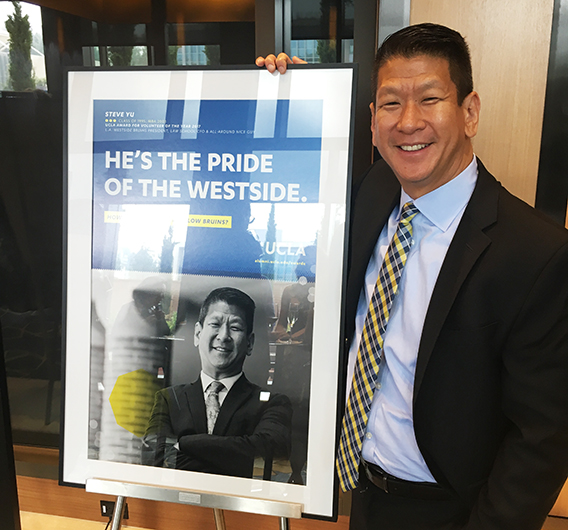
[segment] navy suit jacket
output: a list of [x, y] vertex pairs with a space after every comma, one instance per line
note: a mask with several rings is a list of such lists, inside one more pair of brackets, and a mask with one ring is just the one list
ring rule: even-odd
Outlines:
[[[270, 461], [275, 457], [288, 457], [290, 449], [290, 435], [292, 408], [289, 399], [283, 395], [274, 395], [267, 401], [261, 400], [261, 388], [249, 382], [243, 374], [235, 383], [228, 393], [222, 405], [212, 434], [207, 434], [207, 424], [205, 403], [200, 377], [194, 383], [166, 388], [156, 393], [154, 406], [144, 439], [143, 463], [159, 466], [169, 466], [181, 469], [241, 477], [252, 477], [254, 460], [258, 456]], [[177, 441], [180, 450], [172, 448]]]
[[[539, 530], [568, 473], [568, 232], [507, 192], [479, 162], [479, 176], [476, 186], [443, 263], [427, 312], [418, 353], [413, 396], [414, 428], [418, 445], [430, 470], [439, 483], [454, 492], [472, 508], [468, 529]], [[369, 259], [381, 231], [394, 207], [400, 201], [400, 185], [385, 161], [379, 161], [365, 175], [353, 200], [346, 305], [346, 342], [352, 337], [357, 304]]]

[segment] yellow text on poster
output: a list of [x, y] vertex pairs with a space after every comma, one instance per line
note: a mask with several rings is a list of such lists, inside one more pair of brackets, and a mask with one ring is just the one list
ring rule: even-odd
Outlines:
[[124, 212], [120, 211], [105, 211], [104, 214], [104, 222], [107, 223], [120, 223], [122, 219]]
[[232, 216], [225, 216], [203, 215], [189, 215], [188, 222], [188, 226], [196, 227], [213, 228], [231, 228], [232, 224]]

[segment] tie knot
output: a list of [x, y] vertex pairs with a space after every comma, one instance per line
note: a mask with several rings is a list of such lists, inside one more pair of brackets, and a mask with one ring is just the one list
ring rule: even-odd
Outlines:
[[407, 224], [411, 222], [412, 220], [419, 212], [418, 208], [411, 202], [406, 202], [403, 207], [400, 218], [400, 223]]
[[225, 387], [225, 385], [219, 381], [212, 381], [208, 387], [207, 391], [208, 395], [218, 395], [220, 391], [222, 391]]

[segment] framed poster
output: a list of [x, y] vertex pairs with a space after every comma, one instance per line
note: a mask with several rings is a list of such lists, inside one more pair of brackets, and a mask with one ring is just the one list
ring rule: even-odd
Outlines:
[[303, 504], [305, 515], [334, 518], [334, 464], [338, 409], [338, 372], [340, 364], [341, 304], [352, 135], [353, 66], [293, 68], [284, 76], [254, 68], [107, 71], [98, 69], [67, 72], [67, 236], [64, 401], [61, 474], [62, 484], [84, 484], [89, 477]]

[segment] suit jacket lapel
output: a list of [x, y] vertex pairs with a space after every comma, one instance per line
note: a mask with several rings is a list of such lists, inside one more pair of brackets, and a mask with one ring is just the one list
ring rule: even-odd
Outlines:
[[221, 407], [214, 427], [213, 434], [218, 435], [225, 435], [230, 422], [234, 416], [236, 412], [250, 396], [254, 389], [254, 387], [246, 378], [243, 374], [235, 383], [225, 398]]
[[199, 377], [195, 382], [185, 387], [185, 393], [187, 401], [187, 405], [189, 412], [192, 417], [195, 430], [198, 433], [207, 433], [207, 421], [205, 404], [201, 380]]
[[474, 265], [487, 247], [491, 244], [491, 240], [483, 231], [497, 221], [497, 215], [498, 197], [500, 185], [487, 171], [478, 159], [479, 174], [476, 186], [447, 253], [438, 277], [427, 312], [420, 344], [415, 375], [414, 392], [414, 400], [416, 400], [425, 371], [433, 349], [443, 325], [463, 283]]
[[369, 261], [383, 227], [386, 223], [393, 209], [398, 203], [400, 199], [400, 184], [390, 169], [383, 160], [373, 166], [362, 182], [354, 203], [350, 229], [348, 275], [346, 302], [346, 339], [350, 342], [354, 329], [354, 323], [357, 306]]
[[[461, 286], [477, 260], [492, 241], [483, 231], [497, 220], [497, 208], [500, 185], [488, 172], [478, 158], [479, 177], [473, 193], [444, 261], [430, 302], [425, 321], [418, 355], [414, 388], [414, 400], [417, 395], [433, 348], [448, 314]], [[362, 182], [354, 202], [350, 235], [349, 271], [345, 305], [346, 309], [346, 340], [350, 341], [353, 334], [356, 309], [367, 266], [379, 235], [391, 212], [400, 199], [400, 185], [386, 164], [381, 161], [373, 166]]]

